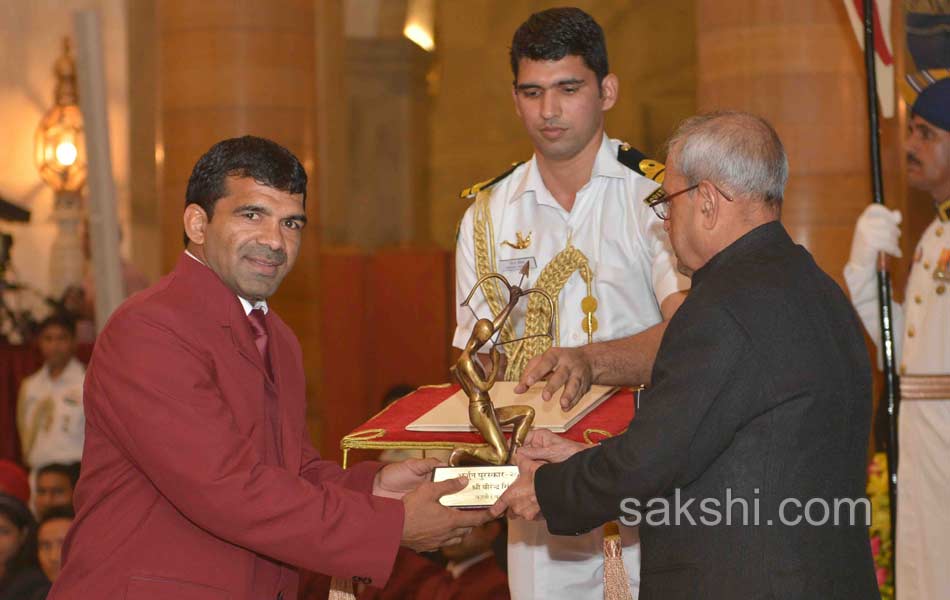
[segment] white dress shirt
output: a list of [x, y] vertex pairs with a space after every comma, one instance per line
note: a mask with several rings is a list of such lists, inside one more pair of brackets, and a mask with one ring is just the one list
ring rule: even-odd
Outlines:
[[21, 430], [21, 435], [25, 435], [28, 430], [35, 429], [36, 433], [33, 443], [25, 460], [33, 470], [51, 463], [68, 463], [80, 461], [83, 449], [84, 435], [83, 387], [85, 368], [79, 360], [72, 358], [58, 376], [51, 377], [48, 366], [44, 365], [40, 370], [23, 380], [18, 403], [19, 421], [26, 430]]
[[[617, 153], [621, 142], [605, 137], [595, 159], [590, 181], [579, 190], [571, 211], [566, 211], [545, 187], [534, 157], [492, 188], [490, 206], [493, 221], [496, 263], [499, 272], [516, 285], [520, 278], [518, 272], [526, 260], [534, 265], [521, 288], [530, 288], [548, 262], [571, 243], [585, 254], [594, 273], [593, 291], [599, 305], [595, 313], [599, 326], [593, 336], [594, 342], [629, 336], [662, 321], [659, 305], [670, 294], [689, 287], [688, 280], [678, 273], [663, 224], [643, 201], [659, 185], [618, 162]], [[573, 274], [558, 297], [560, 346], [571, 347], [587, 343], [587, 335], [582, 328], [584, 317], [580, 302], [587, 294], [587, 289], [579, 274]], [[473, 237], [473, 210], [470, 206], [461, 222], [456, 252], [457, 284], [456, 288], [457, 304], [461, 303], [477, 281]], [[453, 342], [455, 347], [464, 348], [476, 320], [471, 309], [457, 307], [457, 326]], [[479, 317], [492, 317], [481, 291], [474, 293], [470, 306]], [[514, 309], [512, 320], [519, 335], [522, 330], [527, 300]], [[517, 250], [502, 242], [515, 241], [518, 233], [532, 236], [528, 248]]]

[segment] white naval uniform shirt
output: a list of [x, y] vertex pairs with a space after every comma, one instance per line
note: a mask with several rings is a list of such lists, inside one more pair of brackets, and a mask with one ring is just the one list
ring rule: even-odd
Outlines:
[[[571, 212], [564, 210], [545, 187], [533, 157], [492, 188], [490, 202], [497, 269], [516, 285], [525, 259], [534, 264], [522, 287], [530, 288], [548, 262], [571, 242], [586, 255], [594, 275], [593, 291], [599, 305], [595, 313], [599, 326], [592, 339], [602, 341], [633, 335], [663, 320], [658, 304], [670, 294], [688, 288], [688, 280], [676, 271], [674, 258], [661, 222], [643, 200], [659, 186], [616, 160], [620, 142], [605, 137], [594, 162], [590, 181], [578, 192]], [[517, 520], [509, 522], [509, 584], [514, 600], [559, 597], [596, 600], [603, 599], [603, 536], [600, 528], [581, 536], [551, 536], [543, 523]], [[558, 298], [560, 346], [571, 347], [587, 344], [581, 302], [588, 290], [577, 272], [569, 278]], [[473, 238], [473, 210], [470, 206], [461, 223], [456, 252], [458, 305], [477, 282]], [[639, 585], [639, 540], [636, 528], [621, 527], [624, 561], [635, 595]], [[476, 320], [469, 308], [458, 308], [454, 345], [463, 349]], [[470, 304], [479, 317], [492, 317], [481, 291], [475, 293]], [[513, 311], [516, 336], [523, 332], [526, 300]], [[531, 236], [531, 244], [521, 251], [501, 243], [515, 240], [517, 233]]]
[[[950, 597], [950, 571], [946, 567], [946, 558], [950, 553], [950, 460], [950, 400], [902, 401], [899, 416], [899, 492], [896, 546], [897, 570], [896, 574], [897, 594], [901, 600], [921, 600]], [[950, 224], [935, 220], [924, 232], [915, 251], [903, 306], [894, 306], [895, 337], [898, 341], [897, 356], [901, 372], [911, 375], [950, 375], [950, 281], [937, 281], [933, 276], [942, 252], [950, 250]], [[856, 309], [875, 341], [879, 344], [878, 297], [873, 273], [860, 272], [849, 264], [845, 273]]]
[[[34, 470], [47, 464], [76, 462], [81, 460], [84, 438], [83, 385], [85, 369], [79, 360], [72, 358], [58, 377], [52, 378], [46, 365], [22, 381], [18, 409], [20, 423], [27, 427], [36, 427], [36, 437], [28, 455], [24, 459]], [[50, 414], [34, 424], [38, 416], [37, 412], [47, 399], [52, 400]]]

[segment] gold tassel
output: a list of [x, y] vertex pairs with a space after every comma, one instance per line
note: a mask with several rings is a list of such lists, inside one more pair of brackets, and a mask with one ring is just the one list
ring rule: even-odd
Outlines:
[[633, 600], [629, 585], [629, 579], [622, 558], [622, 542], [618, 526], [614, 521], [604, 525], [604, 600]]
[[331, 581], [331, 588], [328, 596], [328, 600], [355, 600], [355, 595], [352, 580], [348, 579], [333, 577]]

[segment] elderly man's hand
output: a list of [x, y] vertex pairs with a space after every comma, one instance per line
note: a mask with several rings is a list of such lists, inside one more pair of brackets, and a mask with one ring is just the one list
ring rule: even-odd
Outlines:
[[513, 484], [509, 487], [488, 511], [494, 517], [500, 517], [506, 514], [512, 519], [543, 520], [535, 492], [534, 481], [535, 471], [541, 466], [540, 462], [533, 461], [516, 453], [515, 462], [519, 469], [519, 476]]
[[566, 439], [546, 429], [534, 429], [529, 432], [523, 446], [517, 450], [517, 454], [524, 458], [552, 463], [563, 462], [575, 454], [591, 447], [585, 444]]
[[552, 348], [543, 354], [529, 361], [515, 389], [515, 393], [524, 393], [532, 384], [547, 378], [547, 383], [542, 392], [542, 399], [550, 400], [558, 389], [564, 388], [559, 400], [562, 409], [567, 410], [573, 407], [590, 388], [592, 380], [592, 366], [583, 348]]
[[412, 491], [422, 484], [431, 480], [431, 474], [434, 468], [444, 464], [437, 459], [431, 457], [424, 459], [410, 459], [400, 462], [387, 465], [378, 471], [374, 480], [373, 489], [373, 495], [396, 499], [400, 499], [407, 493]]

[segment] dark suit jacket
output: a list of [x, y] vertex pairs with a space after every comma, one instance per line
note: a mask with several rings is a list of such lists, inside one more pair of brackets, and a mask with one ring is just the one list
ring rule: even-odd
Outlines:
[[[650, 388], [643, 395], [640, 411], [625, 433], [560, 464], [542, 466], [536, 473], [537, 498], [552, 534], [581, 533], [617, 517], [641, 518], [642, 570], [640, 600], [788, 598], [878, 598], [863, 510], [858, 510], [858, 525], [782, 525], [780, 511], [784, 498], [798, 500], [802, 505], [784, 504], [786, 524], [805, 515], [804, 506], [810, 499], [863, 499], [871, 406], [871, 382], [868, 355], [857, 318], [841, 290], [787, 234], [778, 221], [754, 229], [714, 257], [694, 275], [691, 293], [668, 325], [656, 360]], [[695, 523], [671, 510], [670, 524], [663, 523], [661, 501], [650, 499], [665, 498], [672, 504], [677, 494]], [[759, 525], [741, 526], [743, 509], [737, 498], [746, 499], [750, 521], [758, 499]], [[821, 521], [822, 507], [816, 503], [810, 508], [812, 521]]]
[[[148, 290], [134, 296], [116, 311], [97, 341], [85, 380], [86, 434], [82, 474], [75, 495], [77, 517], [64, 545], [64, 567], [51, 592], [50, 599], [250, 599], [295, 598], [298, 577], [291, 565], [339, 576], [353, 576], [382, 583], [388, 578], [399, 544], [403, 523], [403, 503], [369, 495], [378, 464], [363, 464], [346, 471], [316, 455], [305, 429], [305, 387], [300, 347], [292, 332], [272, 310], [266, 317], [274, 382], [270, 382], [239, 299], [209, 268], [183, 254], [174, 271]], [[275, 406], [279, 439], [267, 417], [268, 402]]]

